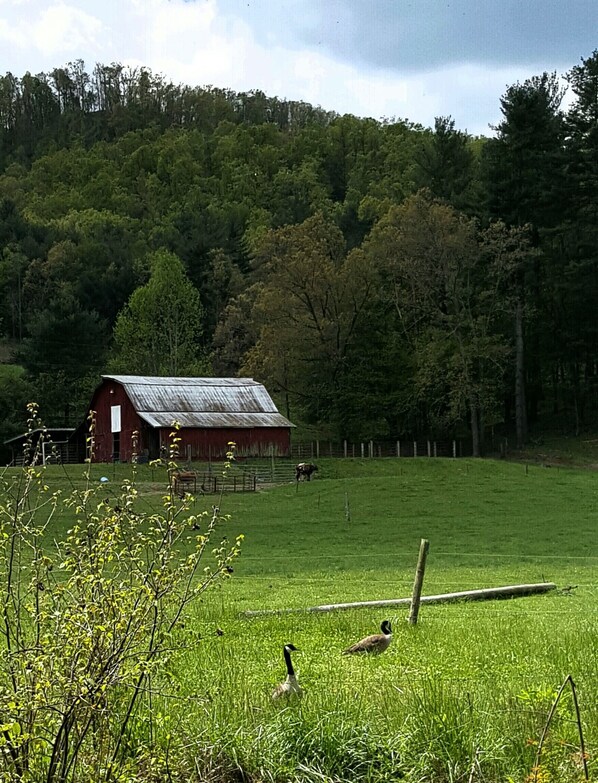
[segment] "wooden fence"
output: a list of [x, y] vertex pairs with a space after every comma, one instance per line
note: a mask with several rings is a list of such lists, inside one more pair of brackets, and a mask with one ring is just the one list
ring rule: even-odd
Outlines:
[[258, 479], [256, 473], [249, 471], [243, 471], [242, 473], [229, 475], [208, 472], [197, 477], [198, 487], [203, 492], [207, 493], [252, 492], [256, 491]]

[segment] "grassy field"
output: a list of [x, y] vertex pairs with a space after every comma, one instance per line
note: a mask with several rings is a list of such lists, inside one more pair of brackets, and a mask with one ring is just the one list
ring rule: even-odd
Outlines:
[[[221, 512], [232, 515], [222, 528], [230, 540], [242, 532], [246, 539], [232, 579], [195, 607], [184, 632], [185, 651], [176, 659], [169, 676], [170, 697], [155, 696], [153, 710], [163, 718], [164, 736], [176, 737], [204, 779], [272, 781], [407, 781], [512, 783], [583, 780], [571, 694], [565, 694], [550, 729], [537, 776], [532, 773], [538, 741], [558, 687], [569, 673], [577, 686], [590, 772], [598, 775], [598, 523], [598, 472], [487, 461], [419, 460], [321, 460], [317, 480], [222, 497]], [[418, 626], [408, 626], [405, 607], [354, 610], [324, 614], [297, 612], [246, 618], [244, 610], [302, 609], [322, 603], [409, 597], [421, 538], [431, 541], [423, 594], [552, 580], [560, 589], [543, 596], [489, 602], [422, 606]], [[306, 695], [300, 703], [273, 707], [269, 694], [285, 675], [281, 647], [288, 641], [300, 649], [293, 657]], [[394, 639], [389, 651], [378, 658], [341, 657], [342, 648], [377, 629], [385, 617], [393, 621]], [[146, 466], [139, 473], [140, 512], [159, 505], [164, 476]], [[49, 468], [49, 483], [82, 486], [82, 468]], [[92, 466], [94, 483], [105, 474], [108, 497], [129, 467]], [[63, 515], [52, 532], [58, 537], [71, 521]], [[198, 498], [196, 508], [210, 507], [215, 497]]]

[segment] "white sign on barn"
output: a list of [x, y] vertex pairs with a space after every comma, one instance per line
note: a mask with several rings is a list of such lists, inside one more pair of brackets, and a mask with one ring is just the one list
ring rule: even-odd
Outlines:
[[111, 407], [111, 433], [121, 433], [121, 405], [115, 405]]

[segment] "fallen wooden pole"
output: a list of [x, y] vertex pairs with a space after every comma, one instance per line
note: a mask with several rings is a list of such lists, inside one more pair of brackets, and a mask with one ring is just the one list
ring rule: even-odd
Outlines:
[[[420, 598], [420, 603], [440, 603], [497, 599], [524, 596], [535, 594], [542, 594], [556, 589], [556, 584], [549, 582], [542, 583], [514, 585], [426, 596]], [[256, 616], [305, 612], [324, 612], [371, 607], [371, 608], [393, 606], [410, 605], [413, 598], [400, 598], [324, 605], [316, 606], [305, 609], [257, 610], [249, 610], [241, 613], [241, 616], [250, 617]]]

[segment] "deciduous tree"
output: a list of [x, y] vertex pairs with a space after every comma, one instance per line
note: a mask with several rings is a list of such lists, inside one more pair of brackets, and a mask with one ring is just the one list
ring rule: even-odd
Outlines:
[[114, 331], [116, 352], [111, 363], [112, 370], [129, 374], [166, 375], [178, 376], [207, 370], [201, 359], [202, 310], [199, 293], [187, 277], [182, 262], [172, 253], [162, 250], [154, 253], [150, 259], [151, 276], [148, 282], [135, 291], [118, 317]]

